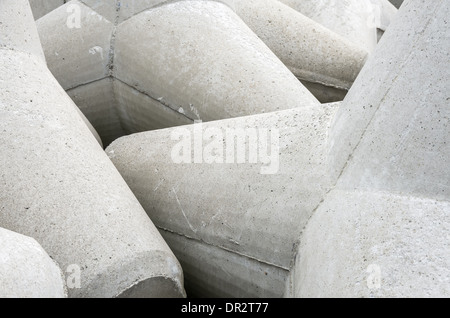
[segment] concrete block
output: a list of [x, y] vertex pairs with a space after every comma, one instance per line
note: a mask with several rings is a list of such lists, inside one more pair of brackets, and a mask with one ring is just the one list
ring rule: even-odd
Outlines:
[[[66, 90], [72, 89], [76, 87], [102, 79], [108, 76], [110, 72], [111, 62], [110, 43], [114, 25], [110, 22], [85, 5], [78, 1], [73, 0], [51, 12], [36, 22], [39, 30], [40, 34], [44, 35], [41, 40], [45, 55], [50, 69], [61, 85]], [[71, 14], [66, 11], [71, 6], [77, 6], [79, 9], [79, 21], [75, 20], [71, 21]]]
[[[41, 34], [50, 34], [43, 43], [48, 59], [50, 69], [100, 134], [105, 146], [118, 135], [182, 125], [198, 120], [208, 121], [235, 117], [305, 106], [318, 101], [274, 54], [228, 6], [215, 1], [183, 1], [161, 5], [154, 1], [149, 1], [138, 4], [133, 1], [121, 1], [120, 6], [113, 2], [83, 1], [71, 1], [37, 21]], [[73, 30], [67, 27], [67, 9], [68, 5], [78, 5], [81, 9], [81, 28]], [[110, 97], [96, 96], [97, 88], [106, 76], [115, 83]], [[109, 103], [112, 110], [99, 121], [99, 114], [108, 106], [105, 100], [115, 100]], [[128, 16], [120, 19], [122, 13]], [[197, 33], [191, 32], [194, 27]]]
[[335, 159], [332, 165], [337, 181], [336, 186], [318, 207], [303, 233], [294, 270], [295, 296], [304, 297], [449, 297], [450, 262], [448, 250], [448, 231], [450, 227], [450, 195], [448, 161], [450, 154], [448, 139], [450, 134], [448, 98], [446, 92], [449, 85], [448, 54], [450, 48], [447, 18], [450, 12], [450, 3], [441, 1], [429, 2], [411, 0], [405, 2], [374, 53], [367, 63], [338, 112], [330, 131], [331, 159]]
[[278, 1], [268, 0], [250, 0], [234, 2], [231, 6], [239, 16], [277, 56], [310, 91], [323, 103], [343, 100], [346, 93], [353, 83], [365, 62], [368, 52], [316, 22], [310, 19], [293, 9]]
[[359, 188], [383, 189], [400, 193], [414, 193], [420, 196], [431, 197], [439, 200], [448, 199], [450, 192], [447, 182], [450, 178], [450, 172], [445, 168], [450, 154], [448, 143], [450, 110], [445, 92], [450, 83], [449, 72], [447, 68], [450, 32], [446, 26], [446, 21], [443, 15], [448, 13], [448, 5], [436, 3], [423, 4], [417, 11], [418, 6], [417, 1], [409, 1], [402, 6], [403, 13], [401, 19], [399, 14], [384, 36], [384, 40], [377, 49], [375, 56], [368, 61], [337, 114], [330, 132], [330, 157], [333, 176], [339, 176], [346, 166], [349, 174], [346, 179]]
[[[40, 58], [45, 62], [45, 56], [39, 41], [39, 36], [34, 23], [34, 19], [29, 19], [29, 17], [33, 18], [31, 8], [27, 5], [23, 5], [23, 1], [5, 0], [0, 2], [0, 21], [2, 22], [0, 25], [0, 50], [12, 50], [30, 53]], [[16, 24], [17, 14], [25, 18], [22, 24]]]
[[[7, 229], [35, 238], [53, 259], [64, 269], [73, 266], [79, 269], [80, 284], [68, 288], [68, 297], [111, 297], [122, 296], [145, 297], [185, 297], [182, 272], [179, 263], [122, 178], [110, 161], [79, 115], [73, 103], [52, 75], [40, 57], [20, 50], [0, 49], [0, 117], [2, 121], [0, 140], [0, 203], [0, 224]], [[27, 8], [30, 14], [25, 16], [19, 11], [8, 11], [16, 14], [8, 22], [8, 28], [33, 21], [27, 0], [10, 0], [1, 3]], [[14, 38], [11, 43], [20, 43], [20, 38]]]
[[297, 267], [291, 272], [296, 273], [296, 286], [295, 297], [378, 298], [382, 297], [393, 298], [448, 298], [450, 294], [449, 282], [450, 266], [448, 239], [450, 205], [448, 201], [438, 201], [434, 199], [384, 192], [353, 190], [343, 190], [339, 188], [330, 193], [311, 219], [302, 236]]
[[[299, 235], [315, 207], [322, 199], [330, 184], [327, 175], [326, 159], [327, 129], [337, 105], [315, 105], [278, 112], [142, 133], [120, 138], [107, 148], [107, 153], [141, 203], [148, 214], [166, 238], [178, 259], [189, 266], [183, 269], [196, 294], [201, 296], [234, 297], [281, 297], [287, 293], [289, 272]], [[274, 145], [271, 151], [280, 157], [272, 162], [273, 174], [262, 174], [262, 168], [269, 166], [261, 162], [250, 163], [250, 149], [245, 161], [237, 164], [238, 156], [229, 162], [222, 157], [224, 163], [200, 163], [197, 157], [196, 162], [175, 164], [172, 154], [180, 139], [172, 139], [180, 131], [192, 136], [192, 141], [201, 134], [217, 133], [214, 137], [222, 149], [235, 149], [236, 144], [223, 136], [236, 130], [246, 128], [261, 131], [260, 140], [268, 137], [263, 135], [264, 129], [279, 133], [279, 138], [271, 136], [279, 143], [279, 149]], [[255, 145], [248, 141], [246, 145], [249, 149]], [[212, 140], [205, 137], [205, 146]]]
[[45, 251], [34, 239], [0, 228], [0, 298], [63, 298], [67, 297], [67, 293], [64, 275], [59, 267], [48, 255]]
[[175, 110], [179, 110], [192, 120], [210, 121], [305, 106], [318, 102], [309, 91], [303, 87], [286, 67], [229, 7], [214, 1], [179, 1], [154, 8], [137, 15], [121, 24], [117, 31], [115, 42], [115, 77], [157, 100], [162, 99], [166, 105]]

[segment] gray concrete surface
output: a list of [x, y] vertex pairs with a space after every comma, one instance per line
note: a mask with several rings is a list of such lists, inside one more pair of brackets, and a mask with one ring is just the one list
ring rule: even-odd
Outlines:
[[335, 33], [318, 23], [310, 19], [288, 6], [278, 1], [270, 0], [249, 0], [229, 3], [231, 7], [250, 28], [280, 59], [322, 103], [338, 101], [342, 100], [346, 93], [353, 83], [365, 62], [368, 52], [345, 38]]
[[367, 51], [372, 53], [377, 43], [376, 27], [373, 21], [373, 9], [370, 0], [349, 0], [345, 1], [327, 0], [279, 0], [291, 7], [324, 26], [346, 38]]
[[[120, 135], [187, 124], [199, 119], [206, 121], [229, 118], [305, 106], [318, 101], [274, 54], [229, 7], [217, 1], [183, 1], [165, 4], [142, 12], [127, 4], [135, 2], [121, 2], [121, 6], [115, 9], [112, 2], [96, 4], [86, 1], [92, 8], [78, 1], [71, 1], [37, 21], [39, 32], [47, 35], [41, 40], [52, 72], [100, 134], [105, 146]], [[80, 28], [71, 29], [66, 26], [67, 14], [66, 10], [69, 5], [80, 6]], [[110, 88], [107, 78], [112, 79], [112, 90], [108, 94], [111, 102], [105, 103], [102, 87], [98, 92], [98, 86]], [[122, 21], [121, 14], [134, 14], [135, 10], [139, 13]], [[105, 114], [99, 124], [97, 118], [100, 113]], [[111, 107], [110, 112], [104, 112], [104, 107]], [[116, 11], [114, 20], [112, 15]]]
[[63, 298], [67, 297], [67, 293], [64, 274], [59, 267], [48, 255], [44, 250], [34, 239], [0, 228], [0, 298]]
[[448, 168], [450, 127], [449, 122], [450, 115], [448, 91], [450, 80], [448, 67], [450, 45], [447, 21], [450, 11], [450, 3], [443, 1], [426, 1], [410, 0], [404, 2], [394, 22], [388, 29], [374, 54], [367, 63], [338, 112], [330, 132], [332, 174], [339, 177], [336, 187], [326, 197], [310, 221], [302, 237], [295, 271], [297, 280], [296, 297], [450, 297], [450, 265], [448, 235], [450, 227], [450, 173]]
[[29, 0], [30, 5], [33, 13], [34, 19], [37, 20], [48, 13], [67, 2], [68, 1], [62, 0]]
[[[72, 1], [51, 12], [52, 1], [38, 8], [50, 12], [37, 21], [53, 76], [47, 67], [27, 0], [1, 0], [0, 5], [0, 185], [0, 226], [21, 234], [0, 229], [0, 295], [64, 297], [64, 282], [71, 297], [186, 297], [183, 281], [190, 296], [211, 297], [450, 297], [450, 266], [448, 235], [450, 227], [449, 120], [449, 53], [448, 2], [407, 0], [398, 11], [385, 0], [345, 1], [284, 1], [317, 22], [274, 0], [237, 2], [232, 0], [210, 1]], [[305, 88], [324, 98], [344, 98], [337, 81], [352, 83], [362, 64], [357, 63], [363, 51], [371, 51], [370, 58], [342, 103], [320, 104]], [[63, 271], [78, 269], [79, 286], [72, 285], [51, 259], [56, 260]], [[68, 27], [69, 6], [80, 9], [80, 27]], [[125, 134], [137, 133], [114, 141], [104, 153], [97, 129], [105, 145]], [[381, 40], [373, 52], [375, 31]], [[313, 81], [302, 79], [299, 69]], [[196, 119], [210, 122], [190, 125]], [[78, 102], [79, 110], [67, 95]], [[53, 75], [61, 78], [62, 88]]]
[[[185, 267], [187, 289], [192, 288], [197, 295], [215, 297], [280, 297], [284, 295], [299, 233], [330, 186], [326, 164], [327, 130], [338, 104], [324, 105], [313, 104], [309, 107], [258, 115], [136, 134], [118, 139], [106, 151], [155, 224]], [[246, 163], [187, 163], [175, 164], [171, 153], [178, 141], [171, 138], [180, 130], [192, 134], [216, 132], [215, 138], [222, 148], [233, 149], [235, 144], [220, 136], [239, 128], [279, 130], [279, 168], [273, 170], [274, 174], [261, 174], [261, 168], [268, 165], [262, 162], [250, 163], [248, 155]], [[278, 149], [271, 149], [278, 154]]]
[[3, 38], [0, 50], [0, 116], [1, 120], [0, 151], [0, 225], [7, 229], [34, 238], [63, 269], [75, 264], [80, 270], [80, 284], [68, 289], [68, 297], [113, 297], [117, 296], [150, 297], [185, 297], [182, 270], [177, 260], [150, 220], [141, 206], [77, 112], [76, 107], [50, 72], [43, 61], [31, 10], [27, 0], [2, 0], [0, 14], [1, 30], [22, 30], [26, 25], [27, 33], [8, 33], [7, 39]]
[[[185, 267], [188, 287], [197, 295], [251, 297], [446, 297], [450, 294], [448, 249], [449, 209], [448, 160], [450, 153], [448, 142], [449, 130], [446, 88], [449, 84], [448, 68], [449, 32], [445, 24], [449, 11], [448, 3], [411, 0], [404, 4], [336, 113], [330, 107], [313, 105], [309, 107], [184, 127], [184, 134], [175, 128], [133, 135], [119, 139], [107, 149], [108, 154]], [[177, 164], [172, 158], [177, 143], [174, 134], [193, 136], [201, 130], [206, 135], [213, 127], [219, 144], [227, 148], [220, 132], [237, 127], [245, 128], [269, 128], [280, 131], [280, 167], [275, 175], [262, 175], [258, 163], [195, 163]]]

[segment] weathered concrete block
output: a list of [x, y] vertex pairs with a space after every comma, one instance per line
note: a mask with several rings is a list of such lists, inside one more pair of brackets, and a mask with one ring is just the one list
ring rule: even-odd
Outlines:
[[321, 102], [332, 102], [342, 100], [354, 81], [365, 62], [368, 52], [344, 38], [282, 3], [278, 1], [268, 0], [248, 0], [235, 2], [230, 5], [243, 20], [258, 36], [302, 82]]
[[20, 24], [16, 23], [17, 18], [17, 14], [32, 15], [30, 7], [28, 5], [24, 6], [23, 1], [0, 1], [0, 21], [2, 22], [0, 25], [0, 49], [13, 50], [32, 53], [45, 61], [44, 53], [40, 44], [38, 33], [35, 26], [34, 21], [29, 19], [25, 20]]
[[[289, 70], [228, 6], [216, 1], [183, 1], [156, 6], [158, 1], [144, 1], [138, 5], [133, 1], [117, 3], [102, 1], [72, 1], [37, 21], [41, 34], [53, 33], [44, 43], [51, 70], [97, 129], [106, 146], [117, 134], [157, 129], [186, 124], [200, 119], [204, 121], [215, 120], [305, 106], [319, 102], [293, 75]], [[113, 93], [110, 98], [113, 116], [104, 116], [101, 125], [112, 128], [109, 132], [97, 124], [98, 115], [105, 106], [104, 96], [95, 97], [97, 81], [104, 83], [104, 76], [113, 78]], [[66, 27], [67, 14], [65, 8], [70, 5], [81, 6], [81, 29], [73, 31]], [[106, 19], [102, 19], [99, 14], [103, 14], [114, 22], [115, 27], [111, 33], [112, 24]], [[72, 52], [71, 47], [77, 47], [76, 54]], [[79, 60], [78, 55], [90, 60]], [[77, 76], [67, 76], [76, 72]], [[110, 117], [113, 122], [106, 122]], [[86, 39], [81, 38], [86, 33]]]
[[[405, 3], [332, 121], [332, 127], [328, 129], [333, 114], [318, 106], [184, 127], [184, 132], [174, 129], [137, 134], [117, 140], [107, 150], [110, 157], [185, 266], [189, 283], [197, 295], [226, 296], [365, 297], [411, 297], [446, 296], [450, 294], [447, 234], [449, 226], [449, 176], [446, 159], [450, 157], [447, 97], [444, 93], [448, 84], [448, 29], [445, 25], [450, 6], [443, 2], [411, 1]], [[276, 175], [261, 176], [258, 164], [240, 163], [202, 162], [195, 154], [195, 144], [202, 140], [226, 149], [223, 131], [237, 127], [269, 128], [280, 131], [280, 165]], [[173, 157], [177, 142], [184, 136], [191, 136], [189, 158], [191, 164], [176, 164]], [[197, 131], [209, 136], [206, 140], [195, 136]], [[245, 262], [248, 271], [241, 270]]]
[[39, 244], [34, 239], [0, 228], [0, 298], [63, 298], [67, 297], [67, 293], [63, 273], [57, 264], [53, 261]]
[[449, 297], [450, 265], [448, 239], [450, 224], [450, 196], [448, 160], [450, 153], [448, 141], [450, 112], [447, 92], [449, 87], [448, 54], [450, 47], [447, 20], [450, 13], [450, 4], [444, 1], [423, 1], [411, 0], [404, 3], [392, 25], [388, 29], [374, 54], [369, 60], [340, 108], [330, 131], [331, 158], [334, 176], [340, 176], [335, 189], [329, 193], [312, 218], [302, 236], [296, 267], [297, 280], [296, 296], [319, 297], [341, 296], [350, 297]]
[[30, 5], [33, 13], [34, 19], [37, 20], [45, 15], [50, 12], [62, 5], [67, 1], [63, 0], [29, 0]]
[[[180, 297], [185, 295], [181, 268], [177, 260], [121, 177], [78, 114], [73, 103], [49, 71], [34, 47], [28, 52], [24, 51], [20, 38], [24, 41], [23, 35], [18, 35], [7, 44], [8, 49], [0, 49], [0, 116], [2, 123], [0, 138], [0, 203], [0, 223], [2, 227], [35, 238], [58, 263], [64, 269], [74, 264], [80, 271], [80, 286], [68, 289], [69, 297], [113, 297], [117, 296], [150, 297]], [[27, 0], [3, 0], [2, 4], [8, 13], [16, 15], [8, 20], [2, 20], [2, 27], [10, 28], [33, 21], [30, 7]], [[40, 40], [32, 39], [37, 46]], [[19, 10], [10, 11], [10, 5], [14, 8]]]
[[[117, 32], [115, 44], [115, 77], [156, 99], [163, 99], [170, 107], [183, 113], [193, 120], [199, 119], [205, 121], [229, 118], [298, 107], [309, 105], [317, 101], [267, 47], [241, 20], [229, 7], [214, 1], [180, 1], [155, 8], [144, 12], [121, 24]], [[144, 28], [147, 32], [139, 32]]]
[[[450, 44], [446, 40], [450, 33], [446, 27], [444, 18], [430, 18], [430, 14], [440, 10], [446, 13], [449, 7], [439, 2], [427, 5], [414, 12], [418, 1], [410, 1], [402, 6], [403, 14], [399, 22], [400, 13], [384, 35], [385, 41], [377, 49], [376, 54], [364, 68], [337, 114], [330, 132], [330, 155], [332, 174], [336, 176], [340, 175], [345, 166], [351, 175], [347, 175], [358, 188], [381, 189], [402, 193], [413, 193], [438, 199], [448, 199], [450, 191], [443, 181], [450, 179], [449, 171], [445, 167], [449, 151], [447, 138], [449, 131], [448, 118], [450, 117], [447, 97], [444, 93], [449, 84], [449, 72], [446, 66]], [[353, 168], [349, 169], [349, 158], [353, 158], [351, 164]]]
[[[197, 295], [209, 297], [280, 297], [289, 293], [289, 272], [300, 232], [330, 185], [326, 173], [326, 157], [327, 129], [337, 105], [313, 105], [309, 107], [253, 116], [155, 131], [120, 138], [107, 148], [108, 154], [180, 260], [185, 266], [187, 283]], [[251, 132], [259, 132], [259, 141], [268, 140], [263, 131], [279, 132], [279, 136], [271, 135], [273, 143], [271, 150], [275, 158], [268, 166], [268, 160], [251, 163], [249, 150], [246, 160], [237, 164], [238, 156], [230, 160], [219, 156], [214, 158], [224, 162], [201, 163], [197, 156], [202, 152], [206, 161], [211, 141], [223, 150], [223, 155], [239, 146], [225, 137], [227, 133], [239, 133], [238, 129], [249, 129], [247, 137], [251, 139]], [[179, 134], [191, 136], [191, 142], [204, 135], [204, 149], [197, 150], [191, 163], [175, 164], [173, 154], [180, 140], [175, 138]], [[271, 174], [262, 174], [265, 168], [272, 168]], [[256, 145], [248, 141], [244, 146], [251, 148]], [[269, 150], [260, 148], [260, 154]]]
[[[72, 89], [81, 85], [85, 85], [102, 79], [110, 75], [111, 59], [110, 44], [114, 26], [114, 21], [111, 22], [96, 12], [80, 2], [75, 0], [69, 2], [65, 5], [58, 8], [37, 21], [38, 31], [43, 35], [41, 41], [48, 64], [51, 71], [65, 90]], [[80, 12], [68, 13], [69, 6], [76, 6]], [[79, 22], [76, 18], [79, 13]], [[74, 15], [73, 19], [70, 17]]]
[[449, 297], [450, 293], [449, 281], [450, 273], [450, 263], [448, 255], [448, 231], [450, 227], [449, 211], [450, 205], [448, 201], [438, 201], [434, 199], [395, 193], [357, 190], [349, 190], [339, 187], [330, 193], [311, 219], [302, 236], [298, 261], [294, 271], [296, 284], [295, 297], [345, 297], [358, 298], [362, 297], [417, 298]]

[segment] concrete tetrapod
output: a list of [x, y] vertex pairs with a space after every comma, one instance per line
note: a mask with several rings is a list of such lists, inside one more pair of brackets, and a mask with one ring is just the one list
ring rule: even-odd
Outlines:
[[431, 1], [412, 0], [404, 2], [395, 20], [386, 32], [375, 53], [368, 61], [337, 114], [330, 133], [332, 175], [340, 177], [334, 190], [329, 193], [310, 221], [302, 237], [297, 265], [298, 281], [297, 297], [450, 297], [450, 266], [448, 233], [450, 228], [450, 172], [448, 168], [450, 125], [450, 114], [448, 88], [450, 84], [450, 73], [448, 67], [450, 46], [448, 20], [450, 5], [448, 1]]
[[0, 298], [63, 298], [67, 297], [64, 277], [60, 268], [34, 239], [0, 228]]
[[[326, 28], [280, 2], [271, 0], [248, 0], [244, 1], [218, 0], [229, 6], [247, 25], [303, 83], [321, 102], [328, 102], [338, 100], [342, 100], [365, 62], [367, 52]], [[117, 12], [115, 2], [99, 2], [95, 0], [85, 0], [84, 2], [101, 14], [111, 20], [117, 19], [120, 23], [137, 13], [154, 7], [163, 1], [122, 2]], [[196, 27], [191, 24], [189, 28]]]
[[1, 121], [0, 148], [0, 226], [36, 239], [53, 259], [65, 270], [70, 266], [78, 266], [80, 273], [80, 286], [68, 290], [69, 297], [103, 297], [126, 296], [158, 297], [185, 296], [181, 266], [140, 205], [76, 111], [76, 107], [47, 68], [42, 56], [30, 7], [27, 0], [1, 0], [0, 5], [0, 114]]
[[313, 105], [309, 107], [206, 123], [136, 134], [118, 139], [107, 148], [108, 155], [121, 173], [183, 266], [188, 293], [205, 297], [278, 297], [291, 295], [290, 268], [294, 261], [299, 234], [314, 210], [329, 188], [326, 163], [327, 130], [337, 104]]
[[[449, 130], [448, 98], [445, 93], [449, 83], [448, 69], [449, 31], [445, 24], [450, 9], [447, 2], [426, 2], [415, 0], [405, 2], [375, 53], [363, 70], [333, 120], [332, 128], [327, 129], [332, 111], [325, 117], [323, 106], [227, 120], [207, 124], [140, 134], [119, 139], [107, 149], [109, 155], [175, 252], [183, 263], [189, 288], [199, 295], [222, 296], [371, 297], [449, 296], [450, 292], [448, 246], [450, 178], [446, 160], [450, 157], [448, 142]], [[280, 153], [278, 174], [262, 176], [259, 164], [242, 164], [225, 161], [223, 157], [229, 150], [223, 137], [227, 131], [236, 128], [270, 128], [273, 132], [280, 131]], [[188, 156], [179, 158], [179, 151], [187, 151]], [[199, 148], [202, 139], [208, 144]], [[180, 146], [180, 139], [188, 144]], [[266, 158], [260, 162], [274, 162]]]
[[368, 52], [318, 23], [308, 18], [297, 11], [278, 1], [270, 0], [247, 0], [245, 1], [227, 1], [239, 16], [280, 59], [307, 88], [323, 103], [341, 101], [353, 83], [365, 62]]
[[370, 53], [376, 48], [377, 40], [376, 26], [374, 23], [373, 8], [370, 0], [352, 0], [340, 1], [332, 0], [278, 0], [289, 6], [322, 25], [346, 38]]
[[[121, 1], [119, 7], [110, 1], [100, 1], [99, 5], [93, 6], [99, 1], [88, 1], [84, 4], [78, 1], [72, 1], [36, 21], [40, 34], [44, 34], [42, 41], [48, 63], [52, 72], [100, 134], [105, 145], [122, 135], [142, 131], [187, 124], [200, 119], [204, 121], [216, 120], [311, 105], [319, 102], [295, 77], [289, 70], [228, 6], [216, 1], [182, 1], [163, 4], [140, 12], [136, 7], [129, 5], [135, 1]], [[67, 9], [69, 5], [79, 6], [79, 27], [69, 19], [69, 29]], [[159, 1], [149, 1], [151, 6]]]

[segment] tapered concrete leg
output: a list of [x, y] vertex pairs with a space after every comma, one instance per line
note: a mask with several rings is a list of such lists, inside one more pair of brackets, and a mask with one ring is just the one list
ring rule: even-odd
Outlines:
[[0, 228], [0, 298], [63, 298], [67, 297], [64, 277], [60, 268], [48, 255], [34, 239]]
[[[1, 120], [0, 143], [0, 225], [10, 230], [35, 238], [53, 259], [64, 269], [71, 268], [79, 271], [80, 284], [68, 288], [69, 297], [112, 297], [116, 296], [177, 297], [184, 296], [182, 272], [179, 263], [146, 214], [79, 115], [73, 103], [46, 67], [38, 48], [37, 30], [33, 24], [32, 13], [27, 0], [2, 0], [0, 14], [0, 44], [0, 116]], [[27, 33], [6, 31], [27, 29]]]
[[330, 133], [333, 174], [340, 177], [334, 190], [329, 193], [308, 224], [302, 237], [296, 267], [296, 295], [302, 297], [450, 297], [450, 264], [448, 238], [450, 226], [450, 171], [448, 167], [450, 126], [448, 53], [450, 49], [448, 21], [450, 5], [447, 1], [431, 1], [409, 0], [403, 4], [395, 20], [385, 34], [382, 42], [361, 73], [338, 112]]
[[[227, 5], [214, 1], [182, 1], [157, 5], [157, 1], [137, 6], [134, 1], [122, 1], [119, 7], [113, 2], [100, 1], [97, 6], [91, 1], [71, 1], [37, 21], [40, 34], [50, 34], [42, 39], [50, 68], [55, 76], [97, 129], [106, 146], [114, 135], [119, 135], [121, 130], [128, 133], [188, 124], [196, 120], [209, 121], [306, 106], [319, 102], [274, 54]], [[98, 124], [99, 108], [109, 107], [104, 101], [104, 95], [96, 97], [98, 91], [103, 92], [106, 78], [113, 82], [109, 105], [113, 110], [106, 113], [102, 126], [117, 128], [105, 131]], [[80, 28], [67, 28], [67, 6], [78, 6], [80, 14]]]
[[367, 56], [368, 52], [344, 38], [282, 3], [274, 0], [249, 0], [245, 1], [228, 1], [230, 5], [243, 20], [302, 82], [322, 102], [330, 102], [342, 100], [363, 66]]
[[377, 38], [374, 12], [370, 0], [350, 0], [346, 1], [326, 0], [319, 1], [315, 0], [279, 0], [310, 18], [346, 38], [371, 53], [377, 44]]
[[[326, 150], [327, 130], [337, 105], [314, 105], [310, 107], [181, 127], [138, 134], [118, 139], [106, 151], [184, 266], [187, 288], [198, 296], [211, 297], [279, 297], [289, 294], [288, 277], [300, 231], [306, 223], [315, 207], [322, 199], [330, 184], [326, 174]], [[179, 152], [188, 155], [188, 162], [177, 163], [180, 144], [186, 143], [186, 148]], [[250, 138], [243, 144], [226, 135]], [[242, 146], [248, 148], [243, 159], [236, 151]], [[270, 149], [264, 147], [264, 140], [271, 145]], [[197, 143], [203, 139], [203, 147]], [[272, 158], [263, 158], [265, 153]], [[231, 151], [231, 157], [225, 157]]]

